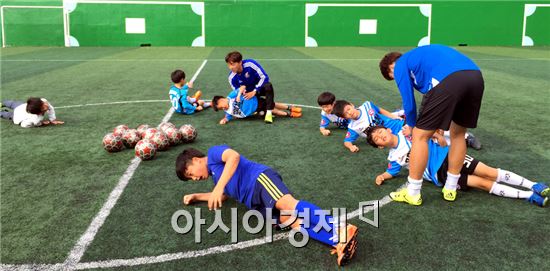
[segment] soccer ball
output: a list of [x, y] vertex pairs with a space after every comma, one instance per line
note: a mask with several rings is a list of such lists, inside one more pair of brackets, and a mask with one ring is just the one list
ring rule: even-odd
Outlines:
[[115, 136], [122, 137], [127, 130], [129, 129], [127, 125], [119, 125], [114, 128], [113, 133]]
[[156, 128], [148, 128], [145, 132], [143, 136], [142, 135], [142, 139], [151, 139], [155, 134], [159, 132]]
[[164, 130], [165, 134], [170, 142], [171, 145], [176, 145], [180, 143], [182, 138], [181, 134], [176, 128], [172, 127], [169, 127]]
[[152, 141], [145, 139], [141, 139], [136, 145], [134, 149], [135, 149], [135, 153], [136, 157], [138, 157], [142, 160], [149, 160], [153, 159], [156, 153], [156, 146]]
[[188, 143], [192, 142], [196, 139], [197, 135], [197, 131], [196, 130], [192, 125], [187, 124], [185, 125], [184, 125], [179, 128], [179, 132], [181, 133], [183, 143]]
[[124, 145], [129, 148], [133, 148], [141, 138], [139, 134], [136, 129], [129, 129], [123, 134], [122, 138]]
[[107, 133], [104, 137], [102, 141], [104, 149], [109, 152], [116, 152], [121, 151], [124, 147], [123, 141], [120, 137], [116, 136], [112, 133]]
[[150, 126], [146, 124], [143, 124], [139, 126], [138, 125], [137, 130], [141, 138], [142, 136], [142, 139], [145, 135], [146, 130], [150, 128]]
[[170, 127], [174, 128], [176, 127], [173, 123], [167, 122], [163, 122], [165, 123], [162, 123], [159, 127], [160, 130], [166, 133], [166, 129]]
[[163, 132], [158, 132], [149, 138], [148, 139], [152, 141], [156, 145], [158, 150], [161, 151], [167, 150], [168, 149], [170, 145], [170, 141], [169, 140]]

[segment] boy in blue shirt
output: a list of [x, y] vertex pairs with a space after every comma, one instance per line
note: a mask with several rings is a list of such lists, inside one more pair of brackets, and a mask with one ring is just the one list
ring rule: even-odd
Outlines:
[[353, 104], [344, 100], [337, 100], [334, 105], [333, 111], [336, 116], [347, 119], [349, 122], [348, 127], [348, 131], [344, 140], [344, 146], [352, 152], [358, 152], [360, 148], [353, 144], [359, 137], [366, 138], [365, 129], [374, 125], [382, 125], [396, 131], [400, 130], [404, 124], [403, 120], [395, 115], [384, 109], [375, 105], [368, 100], [359, 107], [355, 108]]
[[[234, 118], [240, 119], [249, 117], [255, 114], [262, 116], [265, 114], [266, 108], [266, 102], [264, 98], [255, 96], [247, 100], [243, 98], [238, 89], [234, 89], [227, 97], [219, 96], [214, 96], [212, 102], [212, 106], [215, 111], [221, 110], [225, 111], [225, 116], [220, 120], [219, 124], [223, 125], [225, 124]], [[289, 105], [282, 103], [275, 103], [275, 108], [271, 111], [277, 116], [281, 116], [286, 117], [297, 118], [301, 117], [301, 113], [302, 109], [299, 107]]]
[[[522, 177], [512, 172], [491, 167], [466, 154], [461, 170], [457, 188], [465, 192], [470, 188], [477, 188], [495, 195], [510, 198], [521, 198], [541, 207], [547, 205], [550, 189], [545, 183], [536, 183]], [[395, 134], [389, 129], [381, 126], [376, 126], [367, 128], [367, 142], [373, 146], [381, 149], [386, 148], [390, 149], [388, 156], [389, 163], [387, 169], [384, 173], [378, 175], [375, 181], [377, 185], [382, 185], [385, 181], [397, 176], [402, 168], [409, 166], [409, 154], [411, 150], [411, 138], [404, 135], [402, 130]], [[448, 155], [449, 147], [440, 145], [429, 139], [428, 144], [429, 153], [427, 166], [422, 177], [438, 186], [443, 186], [445, 183], [448, 164]], [[403, 201], [403, 193], [393, 192], [389, 196], [395, 201]], [[530, 190], [520, 190], [508, 185], [520, 186]], [[418, 202], [414, 205], [420, 205], [422, 202]]]
[[334, 123], [338, 128], [343, 129], [347, 128], [349, 121], [346, 119], [339, 117], [332, 113], [334, 107], [335, 101], [335, 95], [330, 92], [322, 92], [318, 97], [318, 104], [321, 108], [321, 120], [319, 129], [321, 134], [325, 136], [330, 136], [331, 132], [328, 128], [331, 123]]
[[243, 60], [243, 56], [237, 51], [233, 51], [226, 55], [225, 60], [230, 70], [228, 77], [229, 85], [230, 83], [232, 89], [238, 89], [246, 100], [250, 99], [255, 96], [261, 97], [265, 97], [266, 107], [266, 111], [264, 120], [267, 124], [273, 122], [272, 112], [275, 108], [274, 95], [273, 87], [266, 72], [258, 62], [252, 59], [247, 59]]
[[180, 70], [176, 70], [171, 73], [171, 80], [175, 84], [171, 86], [169, 93], [171, 103], [173, 108], [175, 112], [182, 114], [190, 115], [197, 111], [201, 111], [206, 108], [210, 107], [210, 102], [206, 102], [199, 99], [202, 91], [198, 90], [193, 97], [188, 97], [188, 93], [189, 89], [193, 87], [193, 82], [186, 83], [185, 79], [185, 75], [184, 71]]
[[[295, 199], [283, 182], [281, 176], [272, 168], [249, 160], [226, 145], [210, 147], [206, 155], [193, 148], [185, 149], [176, 159], [176, 173], [179, 179], [185, 181], [189, 180], [196, 181], [206, 180], [211, 176], [214, 183], [213, 192], [189, 194], [184, 196], [183, 201], [186, 205], [199, 201], [207, 202], [210, 210], [221, 208], [223, 201], [230, 197], [246, 205], [247, 209], [257, 210], [265, 216], [268, 208], [273, 210], [272, 214], [275, 221], [290, 224], [291, 217], [280, 211], [293, 211], [299, 214], [300, 219], [291, 224], [292, 228], [299, 228], [306, 231], [310, 237], [333, 247], [333, 252], [337, 254], [337, 264], [341, 266], [347, 263], [354, 255], [357, 242], [357, 227], [348, 223], [346, 227], [335, 227], [332, 216], [325, 216], [319, 215], [320, 207], [305, 201]], [[327, 230], [324, 226], [318, 230], [314, 230], [318, 223], [323, 223], [329, 226], [331, 230]], [[345, 242], [338, 242], [334, 235], [345, 236]]]
[[[446, 201], [454, 201], [456, 197], [456, 189], [462, 165], [466, 152], [466, 145], [464, 139], [468, 128], [476, 128], [484, 89], [484, 82], [481, 72], [475, 63], [463, 54], [449, 47], [441, 45], [428, 45], [416, 48], [404, 54], [397, 52], [392, 52], [385, 55], [379, 65], [382, 75], [388, 80], [395, 80], [401, 95], [407, 123], [413, 130], [413, 143], [407, 188], [401, 190], [406, 203], [412, 204], [421, 201], [422, 174], [428, 161], [428, 142], [437, 129], [450, 130], [451, 144], [448, 157], [449, 165], [443, 196]], [[416, 104], [414, 97], [414, 88], [424, 95], [417, 120]]]

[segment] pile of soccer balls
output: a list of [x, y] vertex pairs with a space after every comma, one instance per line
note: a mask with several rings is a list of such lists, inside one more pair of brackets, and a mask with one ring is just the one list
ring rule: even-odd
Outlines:
[[143, 160], [149, 160], [153, 159], [158, 151], [163, 151], [167, 150], [172, 146], [182, 143], [188, 143], [192, 142], [196, 139], [197, 135], [196, 129], [191, 125], [187, 124], [182, 126], [178, 129], [175, 125], [169, 122], [164, 122], [156, 128], [152, 128], [146, 124], [142, 124], [135, 129], [131, 129], [126, 125], [119, 125], [114, 128], [113, 132], [105, 135], [102, 142], [105, 150], [109, 152], [118, 152], [126, 148], [135, 148], [135, 155]]

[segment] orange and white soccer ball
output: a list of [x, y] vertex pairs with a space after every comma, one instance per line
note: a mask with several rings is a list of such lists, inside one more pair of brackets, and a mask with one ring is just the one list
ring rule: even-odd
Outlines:
[[103, 147], [106, 151], [111, 152], [116, 152], [120, 151], [125, 148], [122, 140], [119, 136], [115, 136], [113, 133], [109, 133], [104, 136], [104, 137], [102, 141]]
[[137, 131], [136, 129], [129, 129], [123, 134], [122, 138], [124, 145], [129, 148], [133, 148], [141, 138], [141, 137]]
[[115, 136], [122, 137], [127, 130], [129, 129], [127, 125], [118, 125], [113, 129], [113, 133]]
[[179, 129], [179, 131], [182, 137], [182, 140], [180, 140], [184, 143], [188, 143], [192, 142], [196, 139], [197, 135], [197, 131], [196, 130], [192, 125], [187, 124], [182, 126]]
[[174, 128], [176, 127], [173, 123], [169, 122], [165, 122], [161, 124], [160, 123], [159, 129], [164, 132], [166, 133], [166, 129], [171, 127]]
[[139, 125], [137, 128], [138, 133], [139, 133], [141, 138], [143, 138], [145, 135], [146, 130], [150, 128], [150, 126], [146, 124], [141, 124], [143, 125]]
[[158, 132], [149, 138], [147, 138], [157, 145], [157, 150], [161, 151], [165, 151], [166, 150], [170, 147], [170, 143], [169, 140], [163, 132]]
[[171, 145], [176, 145], [180, 143], [182, 138], [181, 134], [178, 129], [177, 129], [173, 127], [169, 127], [164, 130], [166, 136], [170, 142]]
[[155, 134], [159, 132], [159, 130], [155, 128], [148, 128], [145, 132], [143, 136], [142, 135], [142, 139], [151, 139]]
[[157, 150], [156, 146], [151, 140], [145, 139], [141, 139], [136, 145], [134, 149], [135, 149], [135, 153], [136, 157], [138, 157], [142, 160], [150, 160], [154, 158], [156, 154], [156, 150]]

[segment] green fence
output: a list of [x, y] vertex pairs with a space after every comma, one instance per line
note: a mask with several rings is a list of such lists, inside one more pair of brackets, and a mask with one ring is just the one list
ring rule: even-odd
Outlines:
[[2, 46], [246, 46], [413, 46], [431, 43], [454, 45], [496, 45], [507, 46], [530, 45], [550, 45], [550, 1], [493, 1], [489, 0], [469, 1], [348, 1], [341, 0], [301, 1], [278, 0], [274, 1], [250, 0], [158, 1], [61, 0], [57, 1], [25, 0], [3, 0], [2, 4]]

